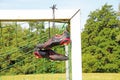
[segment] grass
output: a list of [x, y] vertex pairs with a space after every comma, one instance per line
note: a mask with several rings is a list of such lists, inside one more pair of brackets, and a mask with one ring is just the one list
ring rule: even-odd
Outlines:
[[6, 76], [2, 76], [1, 75], [0, 80], [65, 80], [65, 74], [36, 74], [32, 75], [18, 75], [14, 76], [16, 75]]
[[83, 80], [120, 80], [120, 73], [83, 73]]
[[[19, 75], [13, 76], [15, 75], [11, 76], [2, 76], [1, 75], [0, 80], [66, 80], [65, 77], [66, 79], [65, 74], [35, 74], [33, 75]], [[82, 77], [83, 75], [83, 80], [120, 80], [120, 73], [83, 73], [83, 74]]]

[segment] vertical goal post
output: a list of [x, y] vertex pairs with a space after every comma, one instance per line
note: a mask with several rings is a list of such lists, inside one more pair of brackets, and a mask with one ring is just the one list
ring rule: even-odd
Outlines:
[[[71, 61], [72, 65], [71, 63], [72, 69], [72, 80], [82, 80], [82, 64], [81, 43], [81, 36], [80, 21], [80, 9], [75, 9], [77, 10], [57, 10], [55, 14], [55, 18], [54, 20], [52, 14], [51, 10], [0, 10], [0, 22], [3, 21], [44, 21], [57, 22], [66, 23], [70, 23], [70, 27], [71, 41], [72, 41], [71, 44], [72, 48], [71, 46]], [[70, 80], [69, 77], [70, 75], [68, 74], [69, 72], [67, 68], [69, 68], [69, 62], [66, 62], [66, 80]], [[66, 55], [70, 54], [68, 52], [68, 46], [66, 46], [65, 49]]]

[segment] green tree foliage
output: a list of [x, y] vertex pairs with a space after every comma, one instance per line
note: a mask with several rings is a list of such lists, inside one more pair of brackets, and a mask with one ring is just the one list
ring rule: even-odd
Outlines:
[[[53, 61], [46, 59], [36, 59], [33, 54], [34, 47], [39, 43], [43, 43], [49, 39], [49, 30], [47, 27], [45, 30], [44, 26], [44, 22], [36, 21], [30, 21], [32, 22], [28, 22], [29, 26], [29, 28], [24, 28], [19, 24], [18, 24], [15, 22], [2, 22], [0, 28], [0, 75], [11, 74], [30, 74], [47, 73], [61, 73], [65, 72], [65, 63], [63, 62], [59, 62]], [[64, 31], [62, 29], [58, 28], [51, 28], [51, 32], [50, 32], [51, 37], [56, 34], [60, 34]], [[55, 51], [61, 54], [63, 54], [65, 53], [64, 48], [64, 46], [58, 46], [53, 48]], [[55, 29], [56, 33], [53, 34], [53, 33]]]
[[111, 5], [109, 5], [105, 4], [101, 9], [98, 9], [90, 13], [89, 17], [86, 24], [85, 23], [85, 28], [83, 32], [82, 33], [82, 50], [83, 58], [82, 56], [83, 62], [83, 72], [120, 72], [120, 27], [119, 22], [120, 22], [116, 13], [113, 9]]

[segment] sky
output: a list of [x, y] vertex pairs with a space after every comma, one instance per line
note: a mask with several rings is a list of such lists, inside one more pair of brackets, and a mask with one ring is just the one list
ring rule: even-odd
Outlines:
[[13, 9], [11, 10], [15, 9], [13, 10], [29, 9], [50, 9], [50, 7], [54, 4], [56, 4], [58, 9], [80, 9], [81, 13], [80, 11], [81, 15], [80, 13], [81, 19], [80, 18], [81, 23], [81, 27], [83, 27], [86, 22], [87, 18], [88, 20], [88, 15], [89, 15], [91, 11], [93, 11], [97, 9], [100, 9], [103, 5], [107, 3], [108, 4], [112, 5], [114, 10], [117, 11], [118, 11], [118, 6], [120, 2], [120, 0], [0, 0], [0, 10], [9, 10]]

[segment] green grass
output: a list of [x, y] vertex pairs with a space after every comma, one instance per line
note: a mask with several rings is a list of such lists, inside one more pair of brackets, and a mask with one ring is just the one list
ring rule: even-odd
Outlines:
[[83, 80], [120, 80], [120, 73], [83, 73]]
[[[66, 80], [65, 77], [66, 79], [65, 74], [35, 74], [33, 75], [19, 75], [13, 76], [15, 75], [11, 76], [2, 76], [1, 75], [0, 80]], [[82, 77], [83, 75], [83, 80], [120, 80], [120, 73], [83, 73], [83, 74]]]
[[0, 80], [65, 80], [65, 74], [36, 74], [32, 75], [18, 75], [14, 76], [16, 75], [6, 76], [2, 76], [1, 75]]

